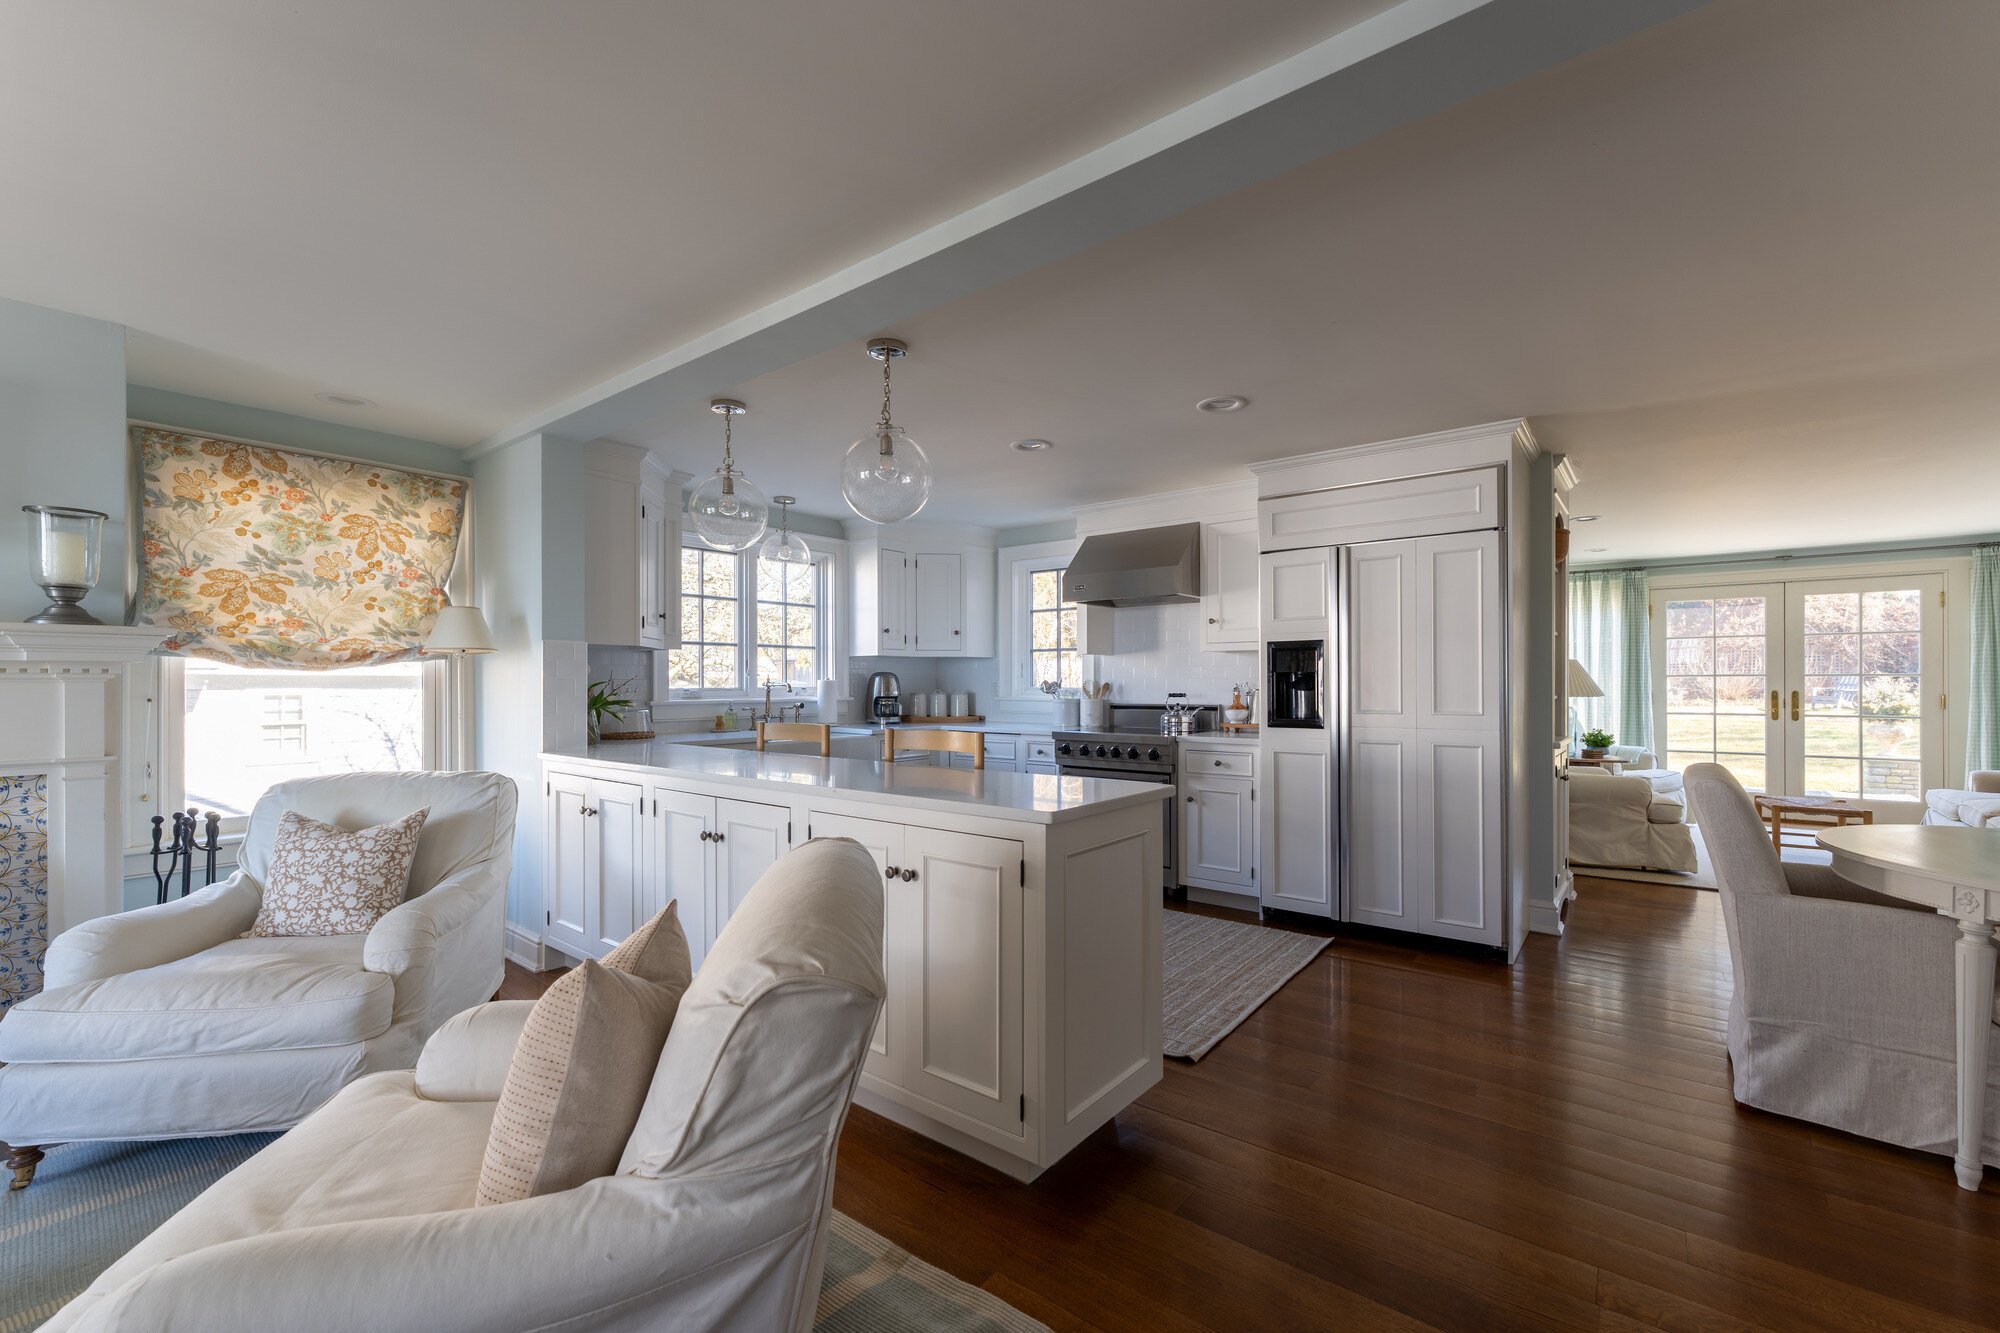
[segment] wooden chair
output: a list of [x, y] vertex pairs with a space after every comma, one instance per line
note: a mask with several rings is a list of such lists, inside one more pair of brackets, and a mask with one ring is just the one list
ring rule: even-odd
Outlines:
[[777, 723], [759, 721], [756, 725], [756, 751], [765, 751], [767, 741], [809, 741], [818, 743], [820, 757], [831, 757], [831, 724]]
[[974, 769], [984, 769], [983, 735], [977, 732], [950, 730], [907, 731], [894, 727], [885, 727], [883, 733], [883, 758], [885, 763], [894, 763], [897, 750], [919, 750], [963, 753], [972, 756]]

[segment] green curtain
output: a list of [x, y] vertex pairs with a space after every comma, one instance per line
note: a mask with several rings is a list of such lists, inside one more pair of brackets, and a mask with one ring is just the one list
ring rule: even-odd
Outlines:
[[1613, 734], [1617, 743], [1654, 750], [1650, 666], [1648, 582], [1643, 570], [1586, 570], [1569, 575], [1570, 652], [1606, 693], [1603, 697], [1571, 701], [1583, 730], [1600, 728]]
[[1969, 769], [2000, 769], [2000, 544], [1981, 545], [1975, 553], [1971, 587], [1971, 633], [1967, 761]]

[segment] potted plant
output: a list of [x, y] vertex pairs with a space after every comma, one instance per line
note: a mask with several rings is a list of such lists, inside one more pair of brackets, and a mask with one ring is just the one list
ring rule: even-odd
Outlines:
[[631, 681], [622, 686], [608, 679], [601, 682], [590, 682], [587, 702], [588, 716], [588, 739], [593, 745], [599, 741], [608, 721], [615, 724], [626, 709], [632, 706], [633, 700], [622, 696], [621, 691], [630, 686]]
[[1601, 729], [1593, 729], [1583, 733], [1580, 739], [1582, 747], [1582, 757], [1592, 759], [1602, 758], [1607, 748], [1613, 744], [1615, 738], [1612, 734]]

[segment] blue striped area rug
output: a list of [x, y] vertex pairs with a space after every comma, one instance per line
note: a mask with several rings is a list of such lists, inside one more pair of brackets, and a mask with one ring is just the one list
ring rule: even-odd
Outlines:
[[[32, 1329], [47, 1320], [113, 1262], [211, 1184], [275, 1138], [272, 1134], [130, 1143], [67, 1145], [51, 1148], [28, 1190], [0, 1193], [0, 1333]], [[1047, 1333], [1047, 1327], [996, 1298], [915, 1258], [838, 1212], [833, 1217], [815, 1327], [823, 1333]]]

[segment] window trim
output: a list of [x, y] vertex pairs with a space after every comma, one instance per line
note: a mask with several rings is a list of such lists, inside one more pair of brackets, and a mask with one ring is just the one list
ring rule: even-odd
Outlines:
[[[714, 704], [762, 703], [761, 687], [756, 685], [756, 546], [734, 554], [738, 560], [737, 595], [739, 637], [737, 645], [739, 686], [735, 691], [693, 689], [666, 685], [670, 647], [659, 655], [656, 714], [664, 707], [670, 716], [711, 711]], [[844, 628], [845, 593], [843, 580], [847, 545], [844, 540], [808, 535], [817, 582], [819, 679], [843, 680], [846, 651]], [[694, 532], [685, 532], [681, 548], [715, 551]], [[792, 702], [812, 698], [811, 693], [794, 693], [785, 697]]]
[[[999, 661], [998, 688], [1001, 700], [1034, 701], [1045, 699], [1032, 679], [1031, 627], [1031, 574], [1052, 570], [1065, 570], [1081, 543], [1074, 539], [1003, 548], [997, 552], [1006, 590], [998, 650]], [[1082, 649], [1085, 639], [1083, 617], [1079, 615], [1079, 658], [1085, 679], [1096, 675], [1092, 655]]]

